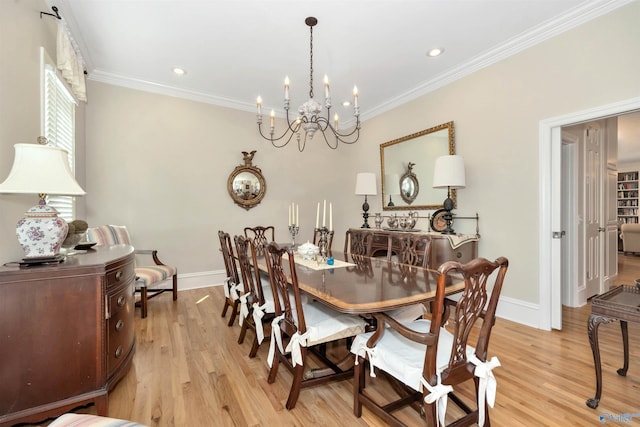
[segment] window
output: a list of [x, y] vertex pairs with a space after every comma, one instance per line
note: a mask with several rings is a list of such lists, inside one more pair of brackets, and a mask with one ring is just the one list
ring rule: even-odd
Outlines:
[[[43, 50], [42, 72], [43, 78], [42, 92], [43, 122], [43, 134], [47, 139], [50, 145], [56, 146], [67, 150], [69, 154], [69, 161], [72, 172], [74, 171], [75, 157], [75, 101], [56, 72], [55, 66]], [[69, 222], [75, 219], [75, 198], [71, 196], [48, 195], [47, 203], [59, 211], [59, 216]]]

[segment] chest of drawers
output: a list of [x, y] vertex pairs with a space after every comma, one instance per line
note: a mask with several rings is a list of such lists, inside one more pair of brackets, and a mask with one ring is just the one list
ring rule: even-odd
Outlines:
[[62, 263], [53, 266], [11, 267], [0, 267], [0, 426], [8, 426], [24, 422], [37, 422], [49, 417], [57, 416], [75, 407], [89, 403], [95, 404], [99, 415], [107, 415], [107, 393], [127, 371], [135, 351], [134, 312], [134, 256], [132, 247], [121, 245], [101, 248], [69, 257]]

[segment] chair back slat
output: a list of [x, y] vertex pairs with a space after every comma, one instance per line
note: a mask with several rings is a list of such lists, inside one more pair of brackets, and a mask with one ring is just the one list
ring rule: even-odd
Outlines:
[[266, 246], [271, 242], [275, 240], [275, 226], [256, 226], [254, 227], [244, 227], [244, 233], [245, 237], [252, 238], [254, 245], [260, 254], [261, 254]]
[[249, 292], [249, 303], [252, 304], [256, 302], [260, 305], [264, 305], [265, 301], [258, 269], [256, 251], [252, 238], [247, 238], [241, 235], [234, 237], [240, 270], [245, 288], [245, 292]]
[[124, 244], [131, 245], [131, 240], [128, 232], [126, 226], [108, 225], [103, 225], [97, 227], [87, 228], [87, 241], [96, 242], [98, 246], [105, 246], [119, 244]]
[[347, 229], [345, 237], [345, 246], [344, 248], [345, 260], [348, 253], [352, 256], [364, 256], [369, 257], [372, 255], [372, 251], [374, 235], [373, 231], [367, 230], [359, 230], [355, 231]]
[[[306, 333], [306, 326], [298, 283], [293, 252], [285, 247], [281, 248], [276, 242], [271, 242], [267, 247], [265, 254], [266, 262], [269, 274], [274, 300], [275, 316], [280, 316], [284, 314], [284, 318], [280, 325], [283, 332], [290, 336], [297, 331], [301, 334]], [[289, 283], [288, 277], [283, 266], [283, 257], [286, 253], [288, 257], [291, 283]]]
[[[442, 372], [442, 381], [446, 384], [446, 377], [455, 375], [472, 376], [473, 372], [468, 363], [466, 349], [473, 327], [480, 318], [482, 323], [475, 346], [475, 355], [482, 361], [486, 360], [488, 344], [492, 328], [495, 322], [495, 314], [505, 275], [508, 268], [508, 260], [502, 256], [493, 262], [483, 258], [477, 258], [465, 264], [451, 261], [445, 263], [438, 269], [443, 277], [460, 276], [464, 279], [465, 287], [455, 306], [455, 310], [453, 314], [453, 344], [448, 368]], [[490, 295], [487, 287], [488, 283], [497, 269]]]
[[391, 260], [392, 253], [396, 252], [398, 262], [405, 264], [420, 266], [425, 267], [427, 266], [431, 241], [431, 237], [417, 234], [404, 234], [400, 235], [390, 234], [388, 242], [388, 256]]

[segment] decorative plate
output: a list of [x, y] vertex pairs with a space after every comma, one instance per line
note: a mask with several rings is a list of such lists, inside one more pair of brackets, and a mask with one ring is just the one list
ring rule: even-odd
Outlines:
[[[444, 216], [447, 211], [444, 209], [440, 209], [435, 211], [431, 218], [430, 223], [432, 230], [439, 232], [446, 230], [447, 226]], [[451, 222], [453, 225], [453, 218]]]

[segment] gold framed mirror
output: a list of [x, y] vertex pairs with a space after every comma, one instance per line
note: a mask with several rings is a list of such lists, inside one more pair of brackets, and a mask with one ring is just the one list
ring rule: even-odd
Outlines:
[[260, 169], [251, 163], [256, 152], [256, 150], [249, 152], [242, 151], [244, 164], [235, 167], [234, 171], [230, 174], [227, 184], [228, 192], [235, 203], [247, 210], [259, 204], [266, 194], [266, 181]]
[[[446, 189], [432, 189], [434, 167], [436, 158], [444, 155], [455, 154], [455, 136], [453, 120], [385, 143], [380, 145], [382, 188], [382, 202], [383, 210], [433, 210], [443, 208], [443, 202], [447, 197]], [[451, 192], [451, 198], [457, 206], [456, 192], [454, 188]]]

